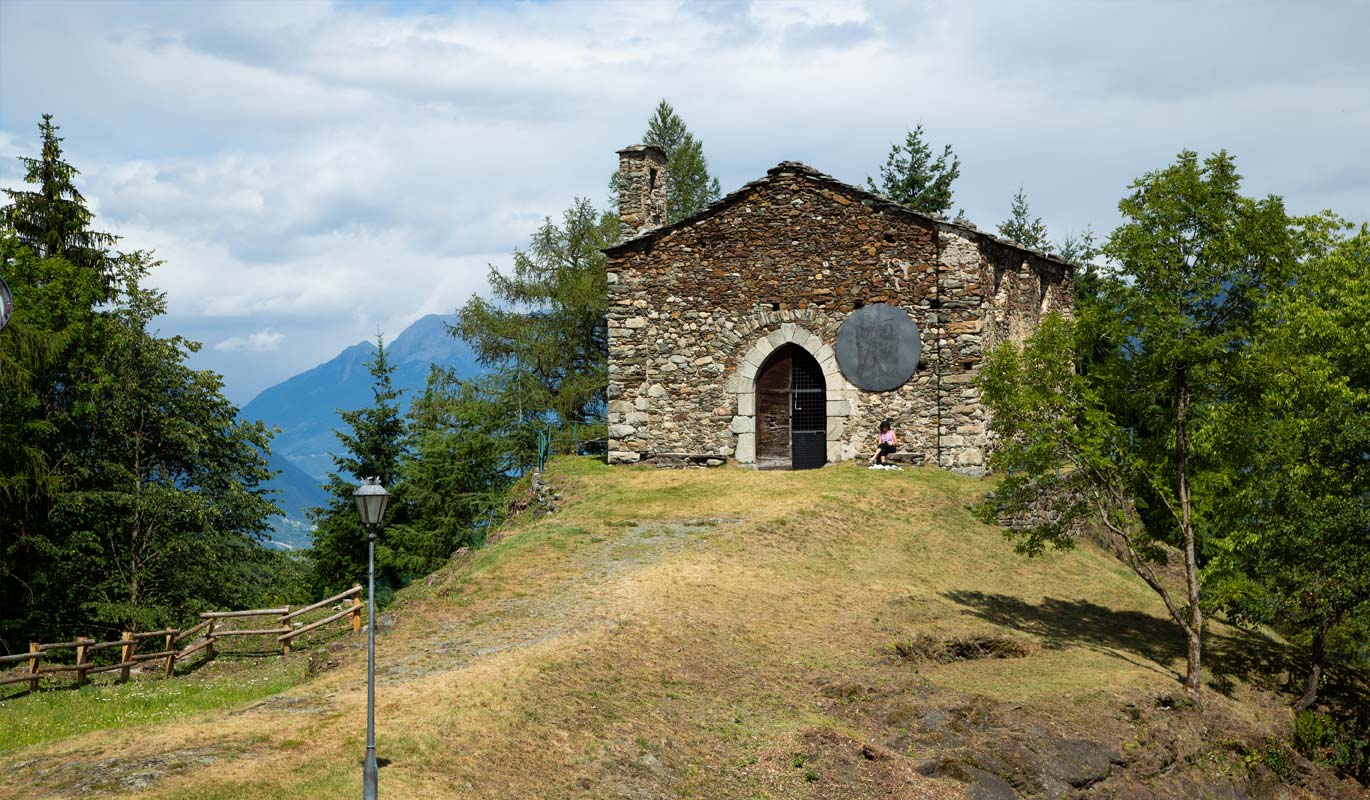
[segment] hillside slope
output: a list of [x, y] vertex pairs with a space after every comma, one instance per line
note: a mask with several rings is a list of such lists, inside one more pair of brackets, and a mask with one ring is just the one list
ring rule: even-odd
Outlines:
[[[378, 746], [383, 796], [410, 798], [670, 798], [1357, 797], [1359, 790], [1296, 760], [1278, 775], [1260, 764], [1268, 734], [1288, 731], [1289, 711], [1269, 690], [1281, 661], [1273, 642], [1216, 624], [1211, 633], [1207, 707], [1200, 713], [1179, 704], [1183, 648], [1151, 592], [1114, 559], [1087, 548], [1032, 561], [1014, 554], [998, 531], [974, 521], [964, 506], [985, 484], [932, 469], [880, 474], [848, 465], [807, 472], [677, 471], [606, 467], [590, 460], [562, 459], [548, 473], [565, 497], [561, 511], [512, 521], [498, 541], [402, 592], [378, 640]], [[136, 786], [159, 798], [310, 798], [355, 796], [364, 744], [365, 653], [359, 637], [335, 653], [301, 651], [315, 678], [256, 705], [119, 731], [94, 731], [0, 754], [0, 785], [16, 795], [71, 796], [92, 774], [136, 776], [102, 784], [113, 794]]]

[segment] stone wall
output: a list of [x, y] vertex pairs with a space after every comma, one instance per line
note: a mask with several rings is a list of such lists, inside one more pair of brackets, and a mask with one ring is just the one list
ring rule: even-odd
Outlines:
[[624, 238], [633, 237], [664, 225], [667, 218], [667, 202], [668, 161], [664, 151], [655, 146], [634, 145], [618, 151], [620, 161], [617, 184], [620, 220]]
[[[692, 219], [648, 233], [609, 250], [609, 460], [621, 463], [667, 454], [726, 456], [748, 464], [755, 458], [755, 376], [772, 350], [790, 341], [815, 355], [827, 382], [828, 460], [832, 462], [869, 454], [880, 419], [892, 418], [903, 449], [944, 467], [977, 474], [984, 469], [988, 424], [973, 383], [985, 346], [1032, 330], [1044, 309], [1069, 305], [1069, 267], [998, 241], [971, 228], [913, 212], [799, 164], [785, 162]], [[877, 301], [903, 308], [918, 326], [923, 341], [923, 361], [909, 381], [895, 391], [871, 394], [846, 382], [831, 350], [840, 324], [856, 307]]]

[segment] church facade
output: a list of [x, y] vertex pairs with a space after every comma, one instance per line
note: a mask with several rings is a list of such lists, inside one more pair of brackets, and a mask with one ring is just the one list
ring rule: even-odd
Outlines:
[[795, 162], [784, 162], [690, 218], [666, 225], [667, 161], [660, 149], [636, 144], [619, 152], [620, 217], [626, 240], [608, 250], [608, 456], [611, 463], [722, 464], [729, 460], [761, 468], [810, 468], [870, 455], [880, 420], [892, 421], [904, 459], [972, 474], [984, 472], [991, 430], [974, 382], [984, 353], [1000, 341], [1027, 335], [1048, 311], [1072, 312], [1072, 267], [1055, 256], [1021, 247], [962, 223], [918, 212]]

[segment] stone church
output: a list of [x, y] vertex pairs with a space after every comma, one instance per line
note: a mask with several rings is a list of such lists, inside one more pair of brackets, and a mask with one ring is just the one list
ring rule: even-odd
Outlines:
[[620, 215], [625, 241], [608, 250], [608, 455], [611, 463], [724, 464], [728, 459], [757, 468], [803, 469], [870, 456], [880, 421], [892, 421], [903, 460], [974, 474], [985, 471], [989, 421], [974, 383], [983, 354], [1000, 341], [1025, 336], [1051, 309], [1071, 314], [1072, 265], [986, 233], [967, 223], [918, 212], [796, 162], [785, 162], [687, 219], [665, 225], [668, 170], [662, 150], [636, 144], [619, 152]]

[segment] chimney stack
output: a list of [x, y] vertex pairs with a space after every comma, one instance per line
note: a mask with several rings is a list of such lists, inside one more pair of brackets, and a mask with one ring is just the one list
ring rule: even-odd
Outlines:
[[624, 239], [632, 238], [665, 224], [667, 215], [667, 157], [663, 150], [653, 145], [636, 144], [619, 150], [620, 164], [618, 176], [619, 210]]

